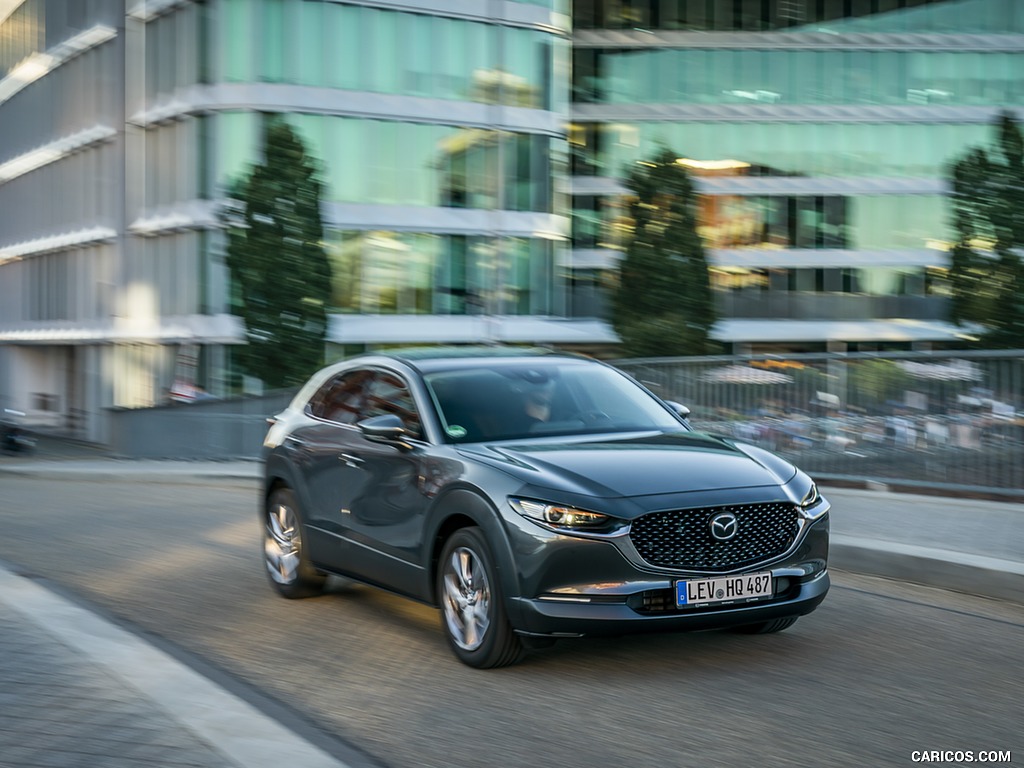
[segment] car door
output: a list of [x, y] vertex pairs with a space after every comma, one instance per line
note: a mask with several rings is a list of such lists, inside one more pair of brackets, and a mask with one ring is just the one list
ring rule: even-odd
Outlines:
[[353, 545], [350, 551], [352, 563], [366, 579], [405, 593], [417, 594], [421, 591], [423, 564], [419, 562], [426, 510], [430, 499], [431, 487], [423, 481], [434, 474], [427, 444], [424, 440], [420, 410], [407, 382], [395, 371], [379, 369], [367, 383], [362, 418], [386, 414], [398, 415], [408, 433], [403, 445], [371, 441], [355, 429], [339, 457], [340, 519], [344, 537]]
[[305, 409], [306, 421], [286, 438], [285, 447], [300, 478], [299, 489], [308, 530], [308, 545], [311, 558], [319, 565], [334, 570], [345, 568], [350, 560], [342, 519], [345, 476], [340, 458], [359, 433], [355, 424], [363, 416], [367, 382], [374, 376], [370, 369], [355, 369], [340, 373], [328, 380], [311, 398]]

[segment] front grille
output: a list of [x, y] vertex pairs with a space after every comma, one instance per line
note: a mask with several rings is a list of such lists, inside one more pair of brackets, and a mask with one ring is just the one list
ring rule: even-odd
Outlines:
[[[729, 571], [758, 563], [783, 554], [792, 546], [799, 531], [799, 512], [792, 503], [773, 502], [657, 512], [644, 515], [633, 522], [629, 536], [634, 546], [644, 561], [654, 566], [688, 570]], [[716, 540], [711, 533], [711, 519], [723, 513], [732, 513], [737, 519], [737, 533], [727, 541]]]

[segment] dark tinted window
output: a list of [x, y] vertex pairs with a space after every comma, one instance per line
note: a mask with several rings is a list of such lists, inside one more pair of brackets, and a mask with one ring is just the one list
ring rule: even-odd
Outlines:
[[328, 381], [311, 399], [308, 406], [309, 413], [315, 417], [346, 424], [353, 424], [364, 417], [367, 384], [373, 375], [371, 370], [357, 370], [342, 373]]
[[429, 374], [424, 378], [439, 408], [448, 440], [461, 442], [512, 439], [527, 437], [644, 430], [685, 429], [664, 407], [623, 374], [601, 365], [525, 360], [520, 362], [470, 369], [465, 368]]
[[415, 437], [422, 437], [421, 421], [411, 393], [404, 381], [394, 374], [381, 371], [371, 380], [366, 388], [365, 409], [366, 417], [393, 413], [401, 418], [406, 429]]

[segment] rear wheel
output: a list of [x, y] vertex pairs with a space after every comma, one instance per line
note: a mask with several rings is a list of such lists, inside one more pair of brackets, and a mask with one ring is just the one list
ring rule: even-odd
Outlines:
[[797, 617], [787, 617], [766, 622], [738, 627], [735, 631], [745, 634], [770, 634], [782, 631], [790, 627], [797, 621]]
[[267, 502], [264, 517], [263, 543], [265, 564], [270, 583], [278, 593], [287, 598], [293, 599], [307, 597], [322, 592], [326, 577], [315, 570], [304, 547], [302, 524], [294, 493], [290, 488], [279, 488], [273, 492]]
[[522, 658], [523, 646], [508, 620], [490, 549], [480, 528], [471, 527], [458, 530], [450, 537], [443, 547], [437, 575], [437, 591], [441, 605], [442, 625], [450, 646], [455, 654], [463, 663], [476, 668], [492, 668], [514, 664]]

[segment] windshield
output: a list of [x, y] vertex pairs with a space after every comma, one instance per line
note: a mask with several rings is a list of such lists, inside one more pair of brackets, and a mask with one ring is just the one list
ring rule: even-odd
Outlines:
[[683, 428], [679, 421], [657, 401], [625, 375], [604, 365], [571, 361], [518, 360], [491, 364], [488, 368], [461, 368], [427, 374], [424, 379], [436, 405], [449, 443], [516, 439], [534, 436], [555, 436]]

